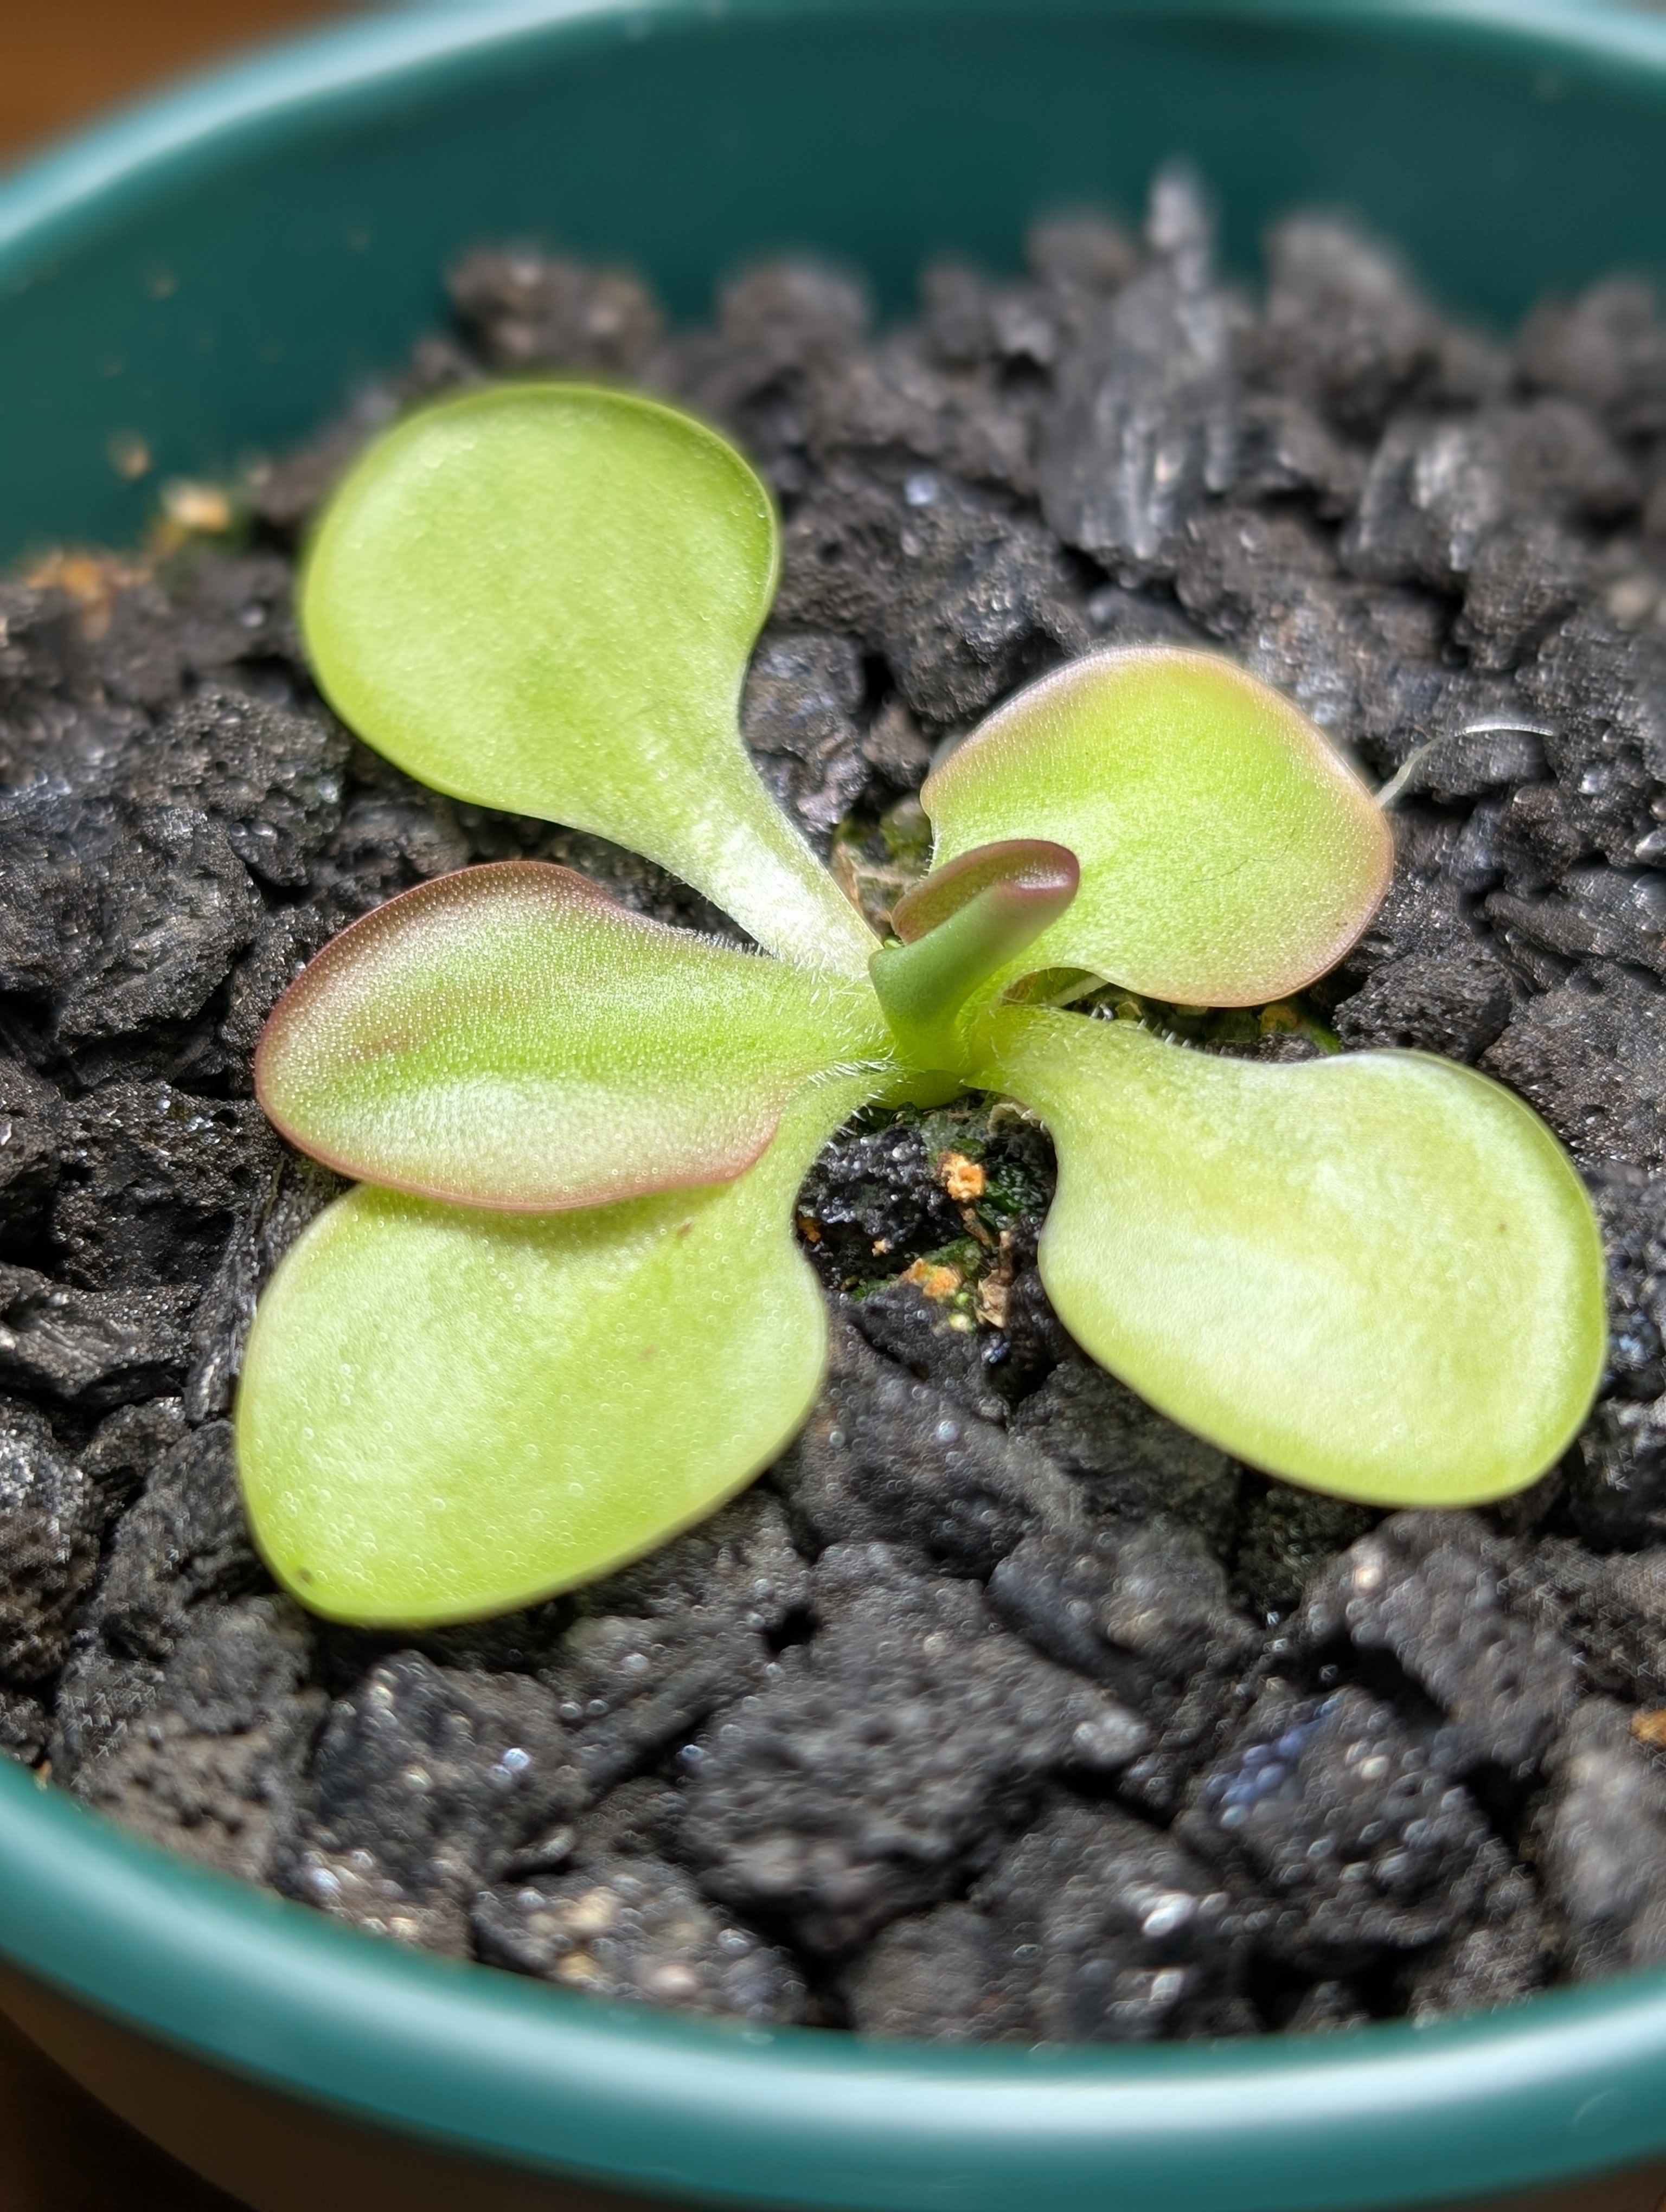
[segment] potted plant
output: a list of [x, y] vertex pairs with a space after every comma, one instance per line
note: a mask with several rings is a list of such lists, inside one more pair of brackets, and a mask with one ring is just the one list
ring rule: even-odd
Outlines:
[[[329, 407], [344, 369], [391, 352], [428, 318], [430, 276], [454, 246], [553, 220], [583, 246], [629, 254], [689, 295], [722, 262], [786, 230], [848, 252], [892, 282], [945, 240], [998, 257], [1036, 204], [1069, 196], [1127, 197], [1150, 161], [1183, 143], [1209, 162], [1241, 220], [1297, 198], [1346, 197], [1422, 250], [1449, 291], [1498, 313], [1619, 258], [1646, 258], [1666, 37], [1639, 18], [1546, 10], [1516, 26], [1385, 10], [940, 7], [757, 8], [723, 23], [692, 11], [526, 7], [361, 26], [224, 79], [36, 172], [0, 204], [5, 419], [57, 426], [7, 443], [3, 462], [14, 538], [131, 534], [137, 497], [106, 459], [112, 437], [174, 470], [298, 430]], [[1062, 2201], [1261, 2208], [1419, 2204], [1566, 2184], [1581, 2205], [1652, 2206], [1661, 2179], [1580, 2179], [1659, 2154], [1666, 1993], [1639, 1978], [1433, 2032], [1371, 2031], [1342, 2045], [1029, 2054], [873, 2048], [800, 2032], [757, 2037], [609, 2010], [366, 1942], [144, 1850], [9, 1771], [0, 1776], [7, 2006], [56, 2055], [170, 2147], [260, 2206], [402, 2195], [413, 2203], [753, 2202], [988, 2208], [1031, 2202], [1038, 2182]], [[1522, 238], [1518, 199], [1459, 234], [1417, 212], [1529, 145], [1546, 218]], [[699, 187], [667, 201], [647, 187], [671, 147]], [[1408, 112], [1442, 168], [1405, 169]], [[1582, 230], [1573, 183], [1611, 195]]]

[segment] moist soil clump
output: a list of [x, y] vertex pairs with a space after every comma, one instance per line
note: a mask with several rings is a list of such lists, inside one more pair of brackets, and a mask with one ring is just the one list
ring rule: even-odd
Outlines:
[[[767, 264], [725, 289], [710, 327], [673, 331], [634, 278], [526, 252], [477, 252], [452, 273], [454, 323], [318, 443], [238, 487], [217, 536], [170, 523], [142, 558], [58, 556], [0, 594], [0, 1744], [137, 1832], [365, 1928], [578, 1989], [710, 2013], [953, 2039], [1114, 2040], [1317, 2030], [1499, 2005], [1541, 1987], [1666, 1959], [1666, 329], [1646, 291], [1620, 279], [1539, 309], [1508, 344], [1444, 317], [1382, 246], [1328, 218], [1280, 224], [1256, 294], [1222, 280], [1196, 183], [1159, 177], [1142, 239], [1086, 218], [1041, 225], [1017, 278], [931, 266], [915, 320], [877, 331], [860, 284], [811, 263]], [[1609, 1244], [1613, 1341], [1599, 1403], [1561, 1467], [1493, 1512], [1382, 1516], [1269, 1481], [1172, 1425], [1077, 1352], [1048, 1304], [1036, 1257], [1055, 1168], [1044, 1129], [999, 1099], [860, 1119], [830, 1144], [800, 1194], [799, 1231], [832, 1308], [828, 1385], [800, 1437], [750, 1492], [645, 1561], [571, 1596], [473, 1627], [387, 1637], [319, 1624], [273, 1589], [243, 1528], [228, 1418], [256, 1297], [337, 1180], [278, 1142], [251, 1098], [252, 1048], [277, 995], [331, 933], [398, 890], [470, 862], [531, 854], [581, 868], [633, 908], [709, 932], [733, 926], [649, 865], [587, 836], [438, 798], [354, 742], [317, 698], [290, 614], [295, 538], [354, 449], [403, 404], [496, 374], [544, 369], [632, 380], [721, 422], [762, 468], [782, 507], [785, 575], [745, 691], [745, 735], [772, 791], [876, 923], [927, 865], [918, 787], [931, 763], [1015, 685], [1095, 645], [1164, 639], [1223, 647], [1286, 691], [1390, 793], [1400, 858], [1390, 896], [1341, 969], [1298, 1002], [1218, 1016], [1103, 993], [1093, 1013], [1148, 1021], [1203, 1049], [1281, 1059], [1388, 1044], [1450, 1054], [1511, 1084], [1557, 1130], [1589, 1180]]]

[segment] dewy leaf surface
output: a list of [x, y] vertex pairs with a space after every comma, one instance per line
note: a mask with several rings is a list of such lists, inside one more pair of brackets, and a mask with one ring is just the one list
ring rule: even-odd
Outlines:
[[825, 1304], [790, 1229], [791, 1205], [808, 1161], [873, 1086], [847, 1078], [800, 1094], [765, 1156], [735, 1182], [574, 1213], [524, 1218], [445, 1206], [362, 1185], [326, 1210], [286, 1258], [263, 1297], [250, 1338], [236, 1415], [244, 1498], [259, 1547], [279, 1580], [314, 1612], [367, 1625], [416, 1626], [507, 1611], [601, 1575], [706, 1516], [768, 1463], [803, 1419], [819, 1385], [825, 1358]]
[[257, 1094], [271, 1120], [296, 1144], [347, 1174], [419, 1195], [482, 1206], [545, 1212], [733, 1178], [765, 1149], [787, 1100], [808, 1079], [839, 1064], [885, 1060], [889, 1038], [871, 989], [851, 981], [726, 947], [632, 915], [572, 871], [530, 860], [467, 869], [424, 884], [375, 909], [331, 941], [278, 1002], [256, 1055]]
[[1392, 866], [1392, 832], [1371, 794], [1317, 730], [1279, 694], [1217, 655], [1165, 647], [1136, 647], [1087, 656], [1038, 681], [1000, 708], [927, 780], [921, 797], [937, 833], [934, 867], [982, 844], [1013, 838], [1052, 839], [1077, 854], [1082, 878], [1075, 902], [1025, 954], [1024, 969], [1081, 967], [1149, 996], [1197, 1006], [1256, 1005], [1286, 995], [1329, 969], [1357, 937], [1386, 890]]
[[1262, 1066], [1184, 1050], [1127, 1024], [1011, 1010], [991, 1018], [994, 1066], [983, 1073], [1045, 1115], [1058, 1146], [1061, 1182], [1040, 1246], [1041, 1274], [1061, 1319], [1085, 1348], [1170, 1416], [1257, 1468], [1338, 1495], [1383, 1506], [1474, 1504], [1524, 1486], [1556, 1460], [1582, 1422], [1600, 1376], [1605, 1340], [1602, 1260], [1592, 1211], [1578, 1176], [1547, 1129], [1512, 1095], [1468, 1069], [1416, 1053], [1349, 1054], [1295, 1066]]
[[776, 584], [778, 531], [766, 489], [732, 447], [692, 418], [641, 398], [580, 386], [527, 384], [474, 392], [413, 416], [376, 442], [334, 495], [308, 556], [300, 603], [307, 648], [331, 704], [362, 737], [424, 783], [466, 800], [561, 822], [629, 846], [702, 890], [768, 947], [795, 961], [864, 973], [873, 937], [781, 813], [747, 757], [737, 727], [741, 679]]

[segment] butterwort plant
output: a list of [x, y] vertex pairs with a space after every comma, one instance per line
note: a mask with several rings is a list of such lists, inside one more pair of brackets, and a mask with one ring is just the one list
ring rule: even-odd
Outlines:
[[370, 450], [332, 499], [308, 556], [301, 598], [307, 650], [328, 700], [362, 738], [436, 791], [593, 832], [657, 861], [736, 920], [758, 951], [644, 920], [567, 868], [527, 860], [465, 868], [389, 901], [331, 942], [278, 1002], [257, 1054], [258, 1096], [293, 1142], [356, 1180], [289, 1253], [258, 1307], [236, 1409], [240, 1474], [253, 1531], [276, 1575], [313, 1610], [365, 1625], [435, 1624], [519, 1607], [601, 1575], [708, 1514], [777, 1455], [807, 1414], [824, 1373], [826, 1309], [793, 1232], [793, 1199], [820, 1146], [862, 1106], [941, 1103], [968, 1087], [1007, 1094], [1046, 1121], [1060, 1164], [1038, 1264], [1054, 1306], [1078, 1343], [1157, 1407], [1259, 1469], [1379, 1506], [1480, 1503], [1525, 1486], [1565, 1449], [1592, 1399], [1604, 1352], [1602, 1255], [1589, 1200], [1557, 1141], [1519, 1099], [1468, 1068], [1414, 1052], [1371, 1052], [1280, 1065], [1215, 1056], [1067, 1003], [1097, 981], [1191, 1007], [1280, 1001], [1330, 969], [1367, 923], [1392, 870], [1389, 821], [1353, 770], [1287, 701], [1219, 656], [1153, 647], [1095, 653], [1058, 669], [997, 708], [924, 785], [935, 851], [883, 945], [774, 804], [740, 742], [739, 690], [777, 580], [778, 532], [769, 495], [739, 455], [705, 425], [641, 397], [529, 384], [473, 392], [406, 420]]

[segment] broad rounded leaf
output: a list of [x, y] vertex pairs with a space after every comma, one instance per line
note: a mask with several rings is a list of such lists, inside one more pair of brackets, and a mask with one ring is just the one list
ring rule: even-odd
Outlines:
[[1521, 1488], [1555, 1462], [1583, 1421], [1601, 1374], [1605, 1340], [1602, 1254], [1589, 1199], [1552, 1134], [1512, 1094], [1466, 1067], [1414, 1053], [1347, 1054], [1294, 1066], [1252, 1063], [1187, 1051], [1132, 1025], [1064, 1014], [1010, 1012], [992, 1022], [1000, 1082], [1045, 1115], [1059, 1148], [1060, 1188], [1040, 1245], [1040, 1272], [1061, 1320], [1085, 1348], [1168, 1414], [1250, 1464], [1293, 1481], [1381, 1507], [1478, 1504]]
[[471, 868], [424, 884], [377, 908], [331, 941], [283, 996], [270, 1019], [255, 1060], [256, 1091], [270, 1118], [298, 1146], [350, 1176], [423, 1196], [489, 1207], [543, 1212], [733, 1178], [765, 1149], [788, 1097], [810, 1077], [841, 1063], [885, 1060], [888, 1036], [870, 988], [734, 949], [632, 915], [571, 870], [528, 860]]
[[808, 1160], [872, 1087], [844, 1079], [800, 1097], [765, 1157], [734, 1183], [556, 1216], [508, 1216], [445, 1206], [362, 1185], [326, 1211], [287, 1256], [261, 1301], [249, 1342], [237, 1409], [238, 1453], [246, 1505], [259, 1548], [279, 1580], [314, 1612], [365, 1625], [413, 1626], [483, 1616], [522, 1606], [605, 1573], [706, 1516], [769, 1462], [801, 1422], [821, 1382], [827, 1328], [823, 1296], [790, 1231], [791, 1204]]
[[921, 796], [937, 832], [936, 866], [990, 842], [1021, 837], [1055, 840], [1079, 860], [1081, 884], [1071, 908], [1029, 949], [1025, 968], [1083, 968], [1149, 996], [1195, 1006], [1258, 1005], [1287, 995], [1331, 968], [1358, 936], [1386, 890], [1392, 866], [1392, 832], [1370, 793], [1313, 725], [1278, 693], [1216, 654], [1156, 647], [1110, 651], [1079, 659], [1033, 684], [993, 714], [928, 780]]
[[775, 588], [778, 532], [766, 489], [731, 446], [689, 416], [641, 398], [576, 386], [525, 384], [473, 392], [414, 415], [374, 443], [335, 493], [308, 555], [300, 603], [307, 645], [323, 689], [342, 717], [368, 742], [429, 786], [473, 802], [557, 821], [629, 845], [702, 890], [763, 943], [789, 958], [862, 972], [873, 937], [776, 807], [741, 745], [737, 710], [747, 659]]

